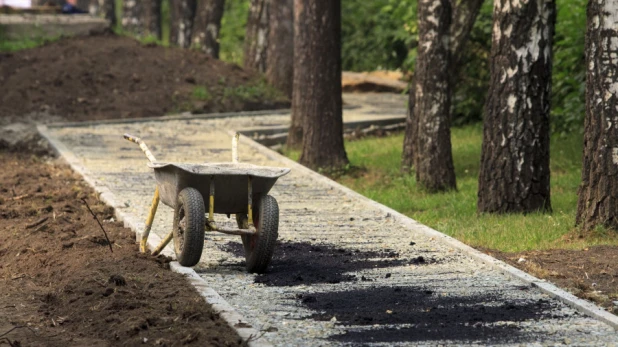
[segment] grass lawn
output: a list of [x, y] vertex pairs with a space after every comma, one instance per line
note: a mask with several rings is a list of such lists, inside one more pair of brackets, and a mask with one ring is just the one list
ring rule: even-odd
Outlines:
[[[551, 199], [553, 213], [547, 214], [537, 213], [525, 215], [479, 215], [476, 211], [478, 178], [483, 127], [480, 124], [452, 129], [453, 154], [456, 173], [458, 190], [446, 193], [429, 194], [417, 186], [413, 175], [402, 174], [399, 170], [402, 150], [403, 134], [379, 138], [368, 138], [346, 142], [345, 147], [352, 165], [362, 170], [352, 170], [353, 174], [340, 176], [336, 181], [374, 200], [390, 207], [422, 223], [456, 238], [474, 247], [483, 247], [508, 252], [558, 248], [577, 249], [599, 244], [618, 244], [618, 238], [614, 232], [599, 229], [584, 236], [574, 227], [577, 199], [577, 192], [581, 173], [582, 135], [573, 135], [564, 138], [554, 137], [551, 143]], [[286, 155], [297, 161], [300, 153], [286, 150]]]

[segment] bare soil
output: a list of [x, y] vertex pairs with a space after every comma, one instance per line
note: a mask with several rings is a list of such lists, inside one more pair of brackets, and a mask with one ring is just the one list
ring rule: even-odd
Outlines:
[[549, 281], [571, 292], [581, 298], [593, 301], [614, 314], [618, 314], [618, 291], [618, 246], [603, 245], [591, 247], [580, 250], [570, 250], [560, 249], [514, 253], [505, 253], [493, 250], [483, 250], [488, 254], [535, 276]]
[[[177, 111], [212, 112], [269, 109], [290, 105], [284, 96], [252, 98], [257, 93], [242, 95], [230, 92], [239, 87], [258, 85], [261, 76], [237, 66], [214, 59], [200, 52], [141, 43], [131, 38], [108, 33], [83, 37], [65, 38], [36, 48], [10, 53], [0, 54], [0, 114], [14, 118], [33, 112], [44, 112], [74, 121], [119, 118], [154, 117]], [[193, 96], [196, 86], [204, 87], [208, 95]]]
[[64, 38], [36, 48], [10, 53], [0, 53], [0, 148], [6, 148], [39, 152], [41, 144], [34, 128], [35, 123], [151, 117], [183, 112], [203, 113], [259, 110], [290, 107], [289, 100], [281, 93], [266, 84], [261, 76], [236, 65], [222, 62], [197, 51], [141, 43], [131, 38], [107, 32], [82, 37]]
[[[98, 202], [92, 190], [66, 166], [26, 154], [0, 152], [3, 168], [0, 172], [0, 315], [0, 345], [27, 346], [61, 346], [84, 345], [102, 346], [121, 345], [186, 345], [237, 346], [243, 344], [236, 333], [219, 317], [182, 276], [168, 270], [170, 258], [146, 256], [138, 252], [133, 233], [112, 219], [112, 209]], [[86, 199], [106, 230], [112, 244], [112, 254], [103, 232], [81, 199]]]
[[[240, 339], [205, 303], [196, 291], [180, 275], [168, 271], [169, 258], [156, 258], [138, 253], [132, 232], [113, 220], [111, 209], [98, 202], [95, 195], [68, 167], [53, 163], [49, 164], [38, 158], [22, 154], [0, 153], [0, 161], [4, 163], [0, 176], [0, 256], [0, 334], [21, 326], [3, 337], [15, 344], [56, 346], [89, 344], [96, 345], [132, 345], [149, 341], [161, 345], [175, 345], [180, 344], [234, 346], [240, 344]], [[113, 254], [103, 232], [80, 199], [86, 199], [104, 226], [112, 243]]]

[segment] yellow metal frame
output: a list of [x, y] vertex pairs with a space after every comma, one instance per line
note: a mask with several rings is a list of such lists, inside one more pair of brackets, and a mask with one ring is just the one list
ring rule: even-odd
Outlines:
[[147, 249], [147, 240], [149, 236], [154, 219], [158, 206], [160, 199], [159, 192], [159, 188], [157, 185], [154, 195], [150, 209], [140, 243], [140, 252], [145, 253]]
[[248, 224], [249, 226], [253, 226], [253, 220], [252, 201], [252, 177], [248, 175]]
[[[252, 197], [253, 193], [252, 188], [252, 177], [248, 175], [248, 197], [247, 226], [243, 225], [242, 228], [247, 230], [240, 230], [224, 228], [218, 228], [215, 223], [214, 218], [215, 188], [215, 177], [211, 176], [209, 199], [208, 218], [205, 227], [210, 231], [219, 231], [225, 233], [243, 235], [248, 234], [252, 234], [256, 232], [253, 222], [253, 206]], [[159, 188], [157, 185], [154, 195], [140, 243], [140, 252], [145, 253], [147, 249], [147, 242], [158, 206], [160, 199], [159, 192]], [[152, 253], [152, 255], [158, 255], [172, 240], [174, 236], [174, 232], [172, 231], [165, 237]]]

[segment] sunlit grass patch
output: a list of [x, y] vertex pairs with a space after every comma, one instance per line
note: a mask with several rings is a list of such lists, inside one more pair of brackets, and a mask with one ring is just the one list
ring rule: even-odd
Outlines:
[[[416, 185], [414, 174], [401, 173], [400, 168], [403, 139], [403, 134], [385, 137], [346, 141], [345, 146], [352, 166], [364, 168], [354, 174], [337, 177], [337, 181], [366, 196], [437, 230], [452, 236], [472, 246], [488, 248], [509, 252], [558, 248], [580, 248], [600, 244], [618, 244], [618, 237], [614, 231], [601, 230], [583, 236], [575, 226], [578, 186], [580, 182], [581, 169], [582, 135], [573, 134], [568, 137], [554, 137], [551, 143], [551, 193], [552, 213], [511, 214], [499, 215], [477, 213], [477, 193], [482, 137], [482, 128], [479, 124], [452, 129], [452, 143], [458, 190], [431, 195]], [[286, 155], [295, 160], [300, 156], [300, 151], [285, 151]]]

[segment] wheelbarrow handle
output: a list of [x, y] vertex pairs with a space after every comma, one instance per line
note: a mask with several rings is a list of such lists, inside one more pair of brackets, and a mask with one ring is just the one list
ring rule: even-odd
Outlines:
[[122, 136], [127, 140], [133, 142], [139, 145], [139, 146], [145, 154], [150, 162], [156, 162], [157, 160], [148, 148], [147, 146], [139, 137], [131, 135], [131, 134], [126, 133]]

